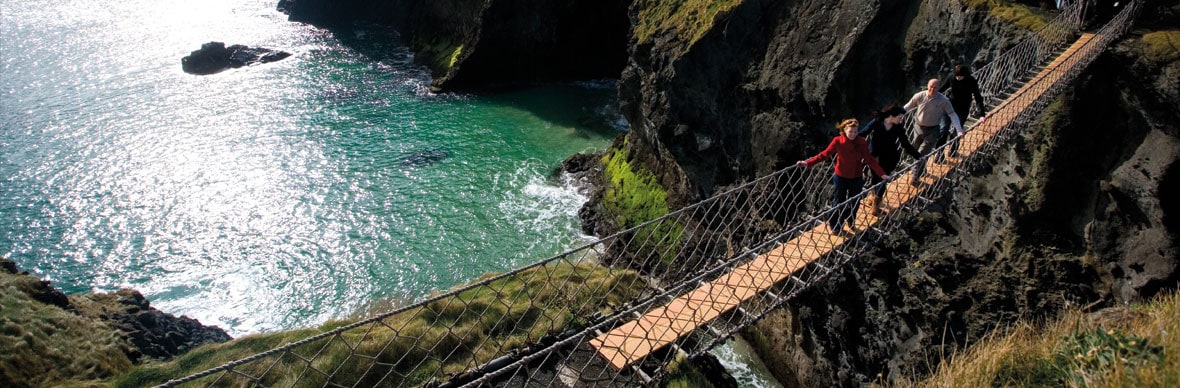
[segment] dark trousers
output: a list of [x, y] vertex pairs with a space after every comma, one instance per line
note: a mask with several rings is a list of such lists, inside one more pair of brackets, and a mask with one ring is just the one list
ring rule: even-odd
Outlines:
[[[900, 162], [899, 158], [888, 157], [883, 155], [878, 158], [878, 162], [886, 174], [892, 174]], [[887, 185], [882, 185], [876, 188], [877, 200], [880, 201], [885, 193]], [[876, 185], [884, 180], [880, 177], [879, 177], [874, 174], [870, 174], [870, 185]]]
[[[966, 124], [967, 117], [970, 112], [970, 100], [966, 105], [956, 104], [952, 103], [953, 108], [965, 131], [967, 123]], [[953, 124], [948, 116], [944, 116], [941, 125], [945, 135], [939, 146], [945, 143], [947, 139], [952, 138]], [[948, 148], [948, 154], [951, 156], [957, 156], [960, 138], [955, 137]]]
[[828, 223], [832, 231], [840, 231], [845, 223], [855, 219], [856, 214], [859, 203], [859, 200], [845, 202], [850, 198], [856, 196], [863, 189], [864, 183], [864, 178], [849, 179], [833, 174], [833, 185], [834, 191], [833, 206], [836, 210], [832, 212], [832, 216], [829, 218]]
[[[919, 153], [924, 156], [927, 155], [942, 142], [944, 134], [939, 125], [932, 126], [919, 126], [919, 132], [915, 137], [913, 142], [918, 148]], [[921, 160], [915, 167], [912, 179], [912, 183], [916, 185], [920, 178], [923, 176], [925, 168], [925, 160]]]

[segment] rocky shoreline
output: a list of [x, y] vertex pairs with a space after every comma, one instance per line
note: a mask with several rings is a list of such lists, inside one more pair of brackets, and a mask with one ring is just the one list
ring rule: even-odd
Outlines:
[[48, 282], [20, 270], [15, 263], [4, 257], [0, 257], [0, 276], [9, 290], [19, 291], [33, 301], [59, 310], [61, 314], [73, 315], [95, 323], [93, 329], [100, 331], [106, 330], [122, 339], [127, 345], [125, 355], [132, 364], [150, 360], [167, 360], [204, 344], [230, 341], [231, 337], [220, 328], [202, 324], [187, 316], [175, 316], [153, 308], [147, 299], [136, 290], [122, 289], [112, 292], [92, 292], [68, 296]]

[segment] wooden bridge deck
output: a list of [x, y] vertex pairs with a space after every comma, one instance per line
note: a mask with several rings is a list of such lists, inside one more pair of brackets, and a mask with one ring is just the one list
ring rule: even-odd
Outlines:
[[[676, 299], [589, 341], [590, 345], [615, 368], [620, 370], [733, 309], [740, 303], [760, 293], [846, 242], [848, 237], [832, 234], [824, 222], [810, 230], [718, 278]], [[930, 184], [945, 176], [966, 157], [974, 153], [1022, 111], [1032, 104], [1046, 88], [1065, 74], [1057, 69], [1069, 65], [1075, 54], [1093, 38], [1093, 34], [1084, 34], [1062, 54], [998, 106], [993, 109], [987, 120], [977, 124], [960, 142], [959, 158], [949, 158], [945, 165], [928, 158], [923, 183]], [[912, 172], [897, 177], [888, 184], [882, 208], [886, 210], [895, 209], [911, 200], [921, 192], [910, 186]], [[876, 224], [878, 219], [863, 202], [854, 224], [861, 228]]]

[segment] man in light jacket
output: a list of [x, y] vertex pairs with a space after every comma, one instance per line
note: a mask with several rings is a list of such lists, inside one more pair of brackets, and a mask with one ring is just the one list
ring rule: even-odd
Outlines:
[[[916, 93], [903, 107], [907, 113], [916, 110], [915, 122], [918, 127], [918, 132], [914, 139], [913, 144], [920, 144], [919, 151], [922, 155], [926, 155], [941, 142], [943, 135], [940, 124], [943, 115], [950, 117], [952, 126], [960, 137], [965, 133], [958, 116], [954, 110], [950, 100], [939, 92], [939, 79], [929, 79], [926, 90]], [[916, 167], [910, 185], [918, 186], [925, 169], [925, 163], [919, 163]]]

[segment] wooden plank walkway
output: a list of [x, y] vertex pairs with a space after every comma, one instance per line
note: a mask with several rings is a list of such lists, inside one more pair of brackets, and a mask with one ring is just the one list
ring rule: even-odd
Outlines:
[[[676, 299], [589, 341], [590, 345], [617, 370], [621, 370], [736, 307], [742, 302], [766, 290], [846, 242], [849, 237], [832, 234], [824, 222], [787, 242], [720, 277]], [[946, 164], [937, 163], [931, 158], [927, 158], [926, 172], [922, 180], [927, 186], [941, 179], [964, 158], [974, 153], [1036, 99], [1065, 73], [1058, 70], [1075, 62], [1074, 54], [1093, 38], [1093, 34], [1084, 34], [1062, 54], [1003, 102], [993, 109], [987, 120], [977, 124], [960, 142], [959, 158], [948, 158]], [[913, 199], [922, 191], [910, 185], [912, 171], [890, 181], [882, 206], [884, 210], [895, 209]], [[863, 229], [879, 222], [867, 202], [863, 200], [854, 224]]]

